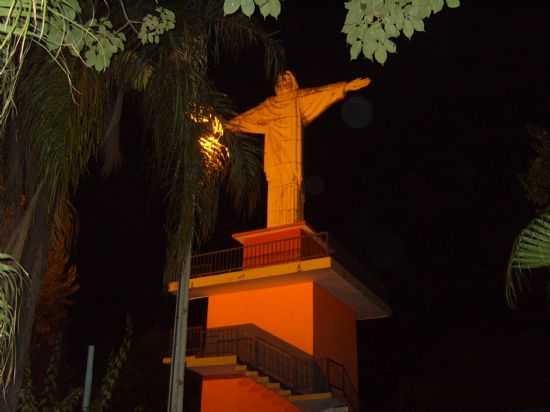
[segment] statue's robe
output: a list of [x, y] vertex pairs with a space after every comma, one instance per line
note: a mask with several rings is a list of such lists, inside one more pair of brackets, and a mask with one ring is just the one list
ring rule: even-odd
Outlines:
[[312, 121], [333, 104], [344, 99], [346, 82], [342, 82], [325, 86], [306, 89], [296, 89], [284, 92], [268, 98], [257, 106], [232, 119], [228, 124], [229, 129], [250, 133], [265, 135], [264, 154], [264, 169], [268, 184], [268, 204], [267, 227], [271, 227], [291, 224], [303, 221], [303, 211], [304, 197], [302, 191], [302, 144], [302, 128]]

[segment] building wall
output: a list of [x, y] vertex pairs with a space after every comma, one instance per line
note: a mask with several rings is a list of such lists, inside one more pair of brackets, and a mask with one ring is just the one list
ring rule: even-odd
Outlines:
[[[335, 297], [328, 291], [309, 280], [303, 283], [209, 296], [207, 327], [211, 328], [252, 323], [316, 358], [329, 358], [343, 365], [357, 389], [357, 376], [356, 318], [353, 310]], [[233, 411], [260, 411], [264, 412], [275, 411], [292, 412], [297, 410], [290, 402], [249, 378], [221, 378], [204, 380], [202, 391], [202, 412]]]
[[275, 392], [256, 382], [250, 378], [243, 377], [241, 378], [229, 378], [207, 379], [203, 380], [201, 407], [201, 412], [300, 412], [297, 408], [285, 398], [280, 396]]
[[312, 281], [303, 283], [217, 295], [209, 297], [207, 321], [207, 328], [211, 328], [251, 323], [282, 339], [309, 354], [313, 354], [314, 349], [313, 336], [314, 321], [313, 316], [313, 302], [314, 286]]
[[356, 388], [357, 388], [357, 354], [356, 331], [356, 323], [355, 314], [351, 308], [336, 298], [327, 290], [315, 284], [314, 289], [314, 353], [316, 358], [329, 358], [344, 365]]

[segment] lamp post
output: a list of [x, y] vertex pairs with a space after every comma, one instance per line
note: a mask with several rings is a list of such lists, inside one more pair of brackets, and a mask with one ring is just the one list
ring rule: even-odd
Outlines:
[[180, 278], [178, 287], [172, 344], [172, 353], [170, 371], [170, 383], [168, 403], [168, 412], [183, 412], [185, 367], [185, 361], [187, 337], [187, 328], [189, 301], [188, 297], [191, 262], [191, 258], [192, 240], [190, 240]]
[[82, 409], [83, 412], [88, 412], [90, 403], [92, 383], [93, 379], [93, 368], [95, 347], [91, 344], [88, 348], [88, 352], [86, 369], [85, 378], [83, 398]]

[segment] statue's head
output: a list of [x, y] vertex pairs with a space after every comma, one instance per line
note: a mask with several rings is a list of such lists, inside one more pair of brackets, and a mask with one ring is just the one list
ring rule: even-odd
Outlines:
[[292, 72], [286, 70], [279, 75], [276, 82], [275, 87], [275, 91], [277, 95], [290, 92], [298, 89], [298, 85], [297, 81]]

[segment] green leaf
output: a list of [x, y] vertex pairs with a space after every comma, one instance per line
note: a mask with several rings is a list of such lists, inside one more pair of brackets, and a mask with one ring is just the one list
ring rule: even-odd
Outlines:
[[377, 22], [378, 23], [373, 24], [368, 30], [372, 33], [370, 35], [374, 38], [378, 40], [382, 40], [386, 38], [386, 34], [383, 29], [381, 24]]
[[361, 53], [362, 46], [361, 41], [357, 40], [352, 44], [350, 51], [351, 60], [356, 60], [359, 55], [360, 51]]
[[81, 11], [81, 8], [79, 3], [78, 0], [64, 0], [64, 3], [70, 7], [78, 13], [82, 12]]
[[353, 27], [354, 26], [346, 24], [342, 27], [341, 32], [345, 34], [349, 34], [351, 31]]
[[430, 0], [430, 2], [433, 13], [437, 13], [441, 11], [443, 9], [444, 5], [444, 0]]
[[392, 40], [388, 39], [386, 39], [385, 43], [384, 41], [384, 46], [388, 53], [395, 53], [396, 51], [396, 45]]
[[281, 12], [281, 5], [280, 0], [271, 0], [271, 14], [274, 18], [278, 18]]
[[394, 37], [399, 35], [399, 31], [393, 23], [387, 19], [385, 19], [384, 22], [384, 29], [388, 37]]
[[61, 47], [64, 39], [64, 27], [63, 23], [60, 19], [56, 18], [50, 18], [50, 23], [48, 27], [48, 31], [46, 34], [46, 44], [49, 50], [55, 50]]
[[348, 44], [352, 44], [357, 40], [361, 38], [361, 27], [357, 26], [353, 26], [350, 30], [346, 37], [346, 40]]
[[424, 27], [424, 23], [423, 20], [417, 19], [412, 20], [412, 22], [414, 29], [414, 30], [419, 32], [423, 32], [425, 31]]
[[404, 16], [403, 11], [400, 7], [395, 13], [392, 13], [392, 23], [399, 29], [401, 29], [403, 25], [404, 20]]
[[429, 17], [432, 11], [431, 7], [430, 0], [416, 0], [416, 16], [422, 19]]
[[361, 23], [362, 19], [362, 15], [359, 9], [357, 8], [350, 8], [347, 13], [344, 24], [357, 24]]
[[377, 62], [383, 65], [386, 62], [387, 58], [387, 53], [386, 49], [382, 46], [381, 45], [375, 50], [374, 55], [374, 56]]
[[417, 17], [418, 15], [418, 10], [419, 10], [417, 6], [413, 4], [408, 7], [405, 8], [405, 10], [406, 14], [412, 17]]
[[414, 31], [413, 25], [410, 20], [406, 19], [405, 18], [403, 25], [403, 32], [408, 39], [411, 39], [412, 35], [413, 35]]
[[234, 13], [240, 8], [241, 4], [240, 0], [225, 0], [224, 3], [224, 15], [229, 15]]
[[460, 5], [460, 0], [446, 0], [447, 6], [450, 8], [458, 8]]
[[265, 3], [260, 6], [260, 12], [264, 18], [270, 15], [271, 14], [272, 4], [271, 2], [267, 1]]
[[60, 8], [61, 8], [61, 12], [68, 20], [73, 21], [76, 19], [76, 14], [77, 16], [76, 10], [70, 6], [66, 4], [62, 4]]
[[374, 39], [370, 39], [367, 41], [363, 41], [363, 46], [362, 50], [365, 57], [371, 60], [373, 59], [373, 55], [378, 46], [378, 42]]
[[[390, 38], [397, 38], [402, 34], [410, 40], [416, 31], [421, 32], [425, 31], [425, 19], [429, 18], [432, 14], [440, 11], [444, 6], [446, 1], [449, 7], [458, 7], [460, 0], [351, 0], [344, 3], [347, 11], [345, 22], [340, 31], [346, 34], [346, 41], [351, 47], [350, 52], [353, 60], [358, 54], [359, 43], [365, 57], [380, 62], [387, 60], [387, 53], [396, 53], [396, 45]], [[365, 32], [370, 32], [366, 36]]]
[[370, 12], [373, 14], [377, 15], [381, 14], [384, 9], [384, 0], [370, 0], [366, 2], [367, 7], [371, 8]]
[[254, 0], [241, 0], [241, 7], [243, 14], [244, 14], [248, 17], [249, 17], [254, 13], [255, 7]]

